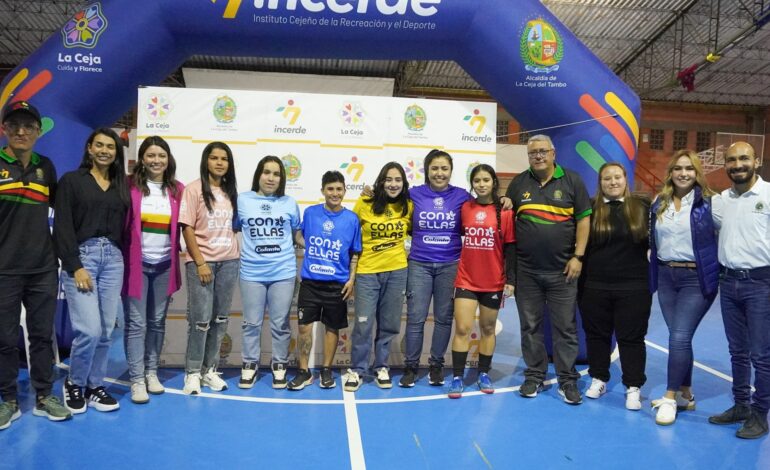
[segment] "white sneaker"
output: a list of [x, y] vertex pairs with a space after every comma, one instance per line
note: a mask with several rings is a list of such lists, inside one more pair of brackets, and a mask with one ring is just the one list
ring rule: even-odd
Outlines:
[[220, 377], [220, 373], [216, 372], [216, 370], [212, 368], [205, 373], [202, 378], [202, 385], [208, 387], [214, 391], [220, 391], [227, 390], [228, 387], [225, 381]]
[[640, 389], [637, 387], [628, 387], [626, 391], [626, 396], [625, 407], [629, 410], [637, 411], [641, 409], [641, 402]]
[[349, 392], [355, 392], [360, 388], [361, 382], [360, 378], [358, 373], [350, 369], [347, 369], [347, 373], [343, 377], [343, 390]]
[[244, 361], [241, 371], [241, 375], [239, 380], [238, 387], [242, 389], [249, 389], [253, 387], [258, 378], [258, 364], [254, 363], [245, 363]]
[[677, 407], [676, 400], [663, 397], [662, 399], [656, 400], [656, 404], [652, 407], [657, 408], [656, 417], [656, 424], [661, 425], [670, 425], [675, 422], [677, 411]]
[[606, 382], [596, 378], [592, 378], [591, 385], [585, 393], [585, 396], [592, 399], [596, 399], [606, 393]]
[[388, 389], [392, 388], [392, 381], [389, 375], [389, 371], [386, 367], [382, 367], [377, 370], [377, 375], [375, 381], [378, 387], [384, 389]]
[[277, 389], [286, 389], [288, 382], [286, 378], [286, 369], [284, 364], [273, 364], [272, 367], [273, 380], [272, 383], [272, 388]]
[[186, 374], [184, 380], [184, 384], [183, 393], [189, 395], [196, 395], [200, 394], [201, 390], [201, 373], [193, 373], [191, 374]]
[[144, 382], [135, 382], [131, 384], [131, 401], [136, 404], [145, 404], [149, 402], [149, 398], [146, 386]]
[[[675, 397], [676, 402], [678, 411], [694, 411], [696, 408], [696, 403], [695, 399], [694, 394], [689, 398], [684, 398], [681, 391], [677, 391]], [[653, 407], [658, 403], [660, 399], [656, 399], [651, 402], [651, 404]]]
[[161, 383], [155, 373], [148, 373], [145, 378], [146, 378], [146, 388], [148, 393], [157, 395], [165, 393], [165, 388]]

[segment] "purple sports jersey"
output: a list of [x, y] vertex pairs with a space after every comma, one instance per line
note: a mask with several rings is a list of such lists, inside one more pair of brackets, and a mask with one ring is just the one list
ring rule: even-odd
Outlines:
[[466, 190], [449, 185], [447, 189], [441, 192], [434, 192], [427, 183], [410, 189], [410, 195], [414, 205], [412, 241], [409, 259], [421, 262], [451, 262], [456, 261], [460, 258], [461, 246], [460, 221], [460, 210], [463, 203], [472, 197]]

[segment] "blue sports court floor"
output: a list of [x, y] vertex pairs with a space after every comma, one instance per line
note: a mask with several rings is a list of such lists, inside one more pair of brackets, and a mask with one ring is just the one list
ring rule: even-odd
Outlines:
[[[356, 394], [344, 393], [339, 383], [335, 389], [321, 390], [316, 384], [300, 392], [273, 391], [265, 374], [251, 391], [237, 389], [238, 370], [223, 371], [230, 390], [190, 397], [181, 394], [183, 372], [175, 369], [160, 371], [168, 393], [153, 397], [147, 406], [130, 403], [120, 331], [116, 334], [110, 366], [111, 390], [120, 401], [121, 409], [113, 413], [88, 412], [62, 424], [32, 416], [33, 397], [28, 394], [29, 382], [25, 372], [21, 379], [23, 417], [0, 434], [0, 469], [180, 468], [351, 469], [508, 469], [520, 468], [631, 469], [770, 469], [770, 438], [746, 442], [733, 436], [737, 426], [718, 427], [707, 423], [707, 417], [731, 406], [729, 359], [717, 300], [694, 338], [697, 366], [693, 378], [698, 410], [680, 413], [674, 426], [658, 427], [648, 403], [665, 391], [667, 331], [655, 299], [648, 338], [647, 385], [643, 388], [644, 408], [638, 412], [626, 411], [618, 361], [613, 362], [609, 393], [597, 400], [585, 399], [580, 407], [563, 404], [554, 385], [534, 399], [521, 398], [517, 392], [522, 379], [523, 363], [520, 359], [518, 325], [513, 301], [500, 314], [505, 327], [498, 340], [492, 374], [497, 390], [492, 396], [478, 393], [470, 376], [465, 396], [458, 400], [446, 399], [446, 388], [431, 387], [423, 377], [413, 389], [380, 390], [369, 381]], [[584, 375], [579, 384], [584, 391], [591, 379]], [[66, 365], [59, 369], [58, 394], [64, 374]], [[401, 371], [393, 371], [397, 381]]]

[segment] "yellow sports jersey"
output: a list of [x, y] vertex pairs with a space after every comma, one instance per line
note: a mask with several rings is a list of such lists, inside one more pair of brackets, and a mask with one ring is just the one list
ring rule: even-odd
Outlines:
[[361, 224], [362, 242], [363, 250], [357, 265], [357, 273], [368, 274], [392, 271], [407, 267], [407, 256], [404, 244], [408, 233], [411, 229], [411, 224], [413, 205], [409, 200], [407, 214], [403, 216], [400, 206], [395, 204], [389, 204], [383, 214], [377, 215], [372, 212], [372, 204], [365, 201], [365, 197], [360, 197], [352, 210], [358, 215]]

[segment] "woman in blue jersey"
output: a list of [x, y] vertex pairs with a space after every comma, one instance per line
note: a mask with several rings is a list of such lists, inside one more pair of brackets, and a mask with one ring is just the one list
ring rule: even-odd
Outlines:
[[[435, 149], [427, 154], [424, 160], [424, 167], [427, 183], [411, 188], [409, 193], [414, 205], [412, 224], [412, 243], [408, 261], [405, 371], [399, 383], [400, 387], [413, 387], [417, 378], [417, 371], [423, 346], [424, 328], [432, 298], [434, 322], [429, 363], [429, 385], [439, 386], [444, 384], [443, 368], [445, 355], [451, 336], [454, 307], [454, 283], [461, 251], [460, 212], [462, 205], [472, 197], [466, 190], [450, 184], [453, 168], [453, 159], [447, 152]], [[510, 200], [502, 198], [503, 208], [510, 209]]]
[[281, 160], [274, 156], [266, 156], [259, 162], [253, 178], [252, 190], [239, 194], [237, 223], [242, 233], [243, 247], [241, 251], [240, 284], [243, 307], [243, 362], [239, 388], [252, 388], [258, 377], [258, 366], [260, 358], [260, 341], [263, 318], [266, 306], [269, 312], [272, 342], [272, 388], [282, 389], [287, 387], [286, 368], [290, 339], [289, 311], [294, 292], [296, 273], [296, 258], [294, 246], [294, 236], [300, 225], [299, 209], [295, 200], [285, 194], [286, 174]]

